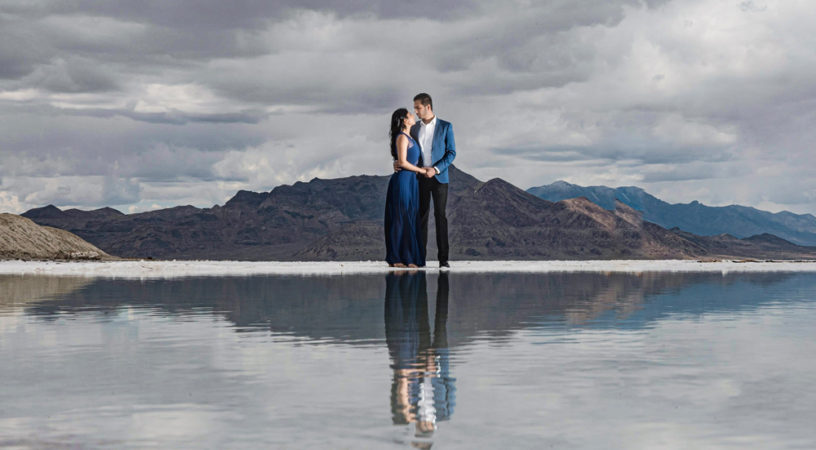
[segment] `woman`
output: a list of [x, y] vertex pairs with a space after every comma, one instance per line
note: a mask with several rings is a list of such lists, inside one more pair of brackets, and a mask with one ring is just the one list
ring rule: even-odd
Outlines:
[[416, 166], [420, 156], [419, 146], [409, 134], [410, 127], [415, 124], [415, 118], [405, 108], [401, 108], [392, 113], [390, 129], [390, 143], [391, 155], [398, 163], [401, 170], [392, 174], [388, 187], [385, 211], [386, 262], [392, 267], [409, 267], [413, 268], [425, 266], [425, 256], [420, 250], [417, 215], [419, 204], [417, 174], [424, 170]]

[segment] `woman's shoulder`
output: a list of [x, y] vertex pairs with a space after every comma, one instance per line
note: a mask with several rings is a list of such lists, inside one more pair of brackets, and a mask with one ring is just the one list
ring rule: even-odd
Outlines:
[[398, 139], [403, 138], [407, 138], [409, 141], [414, 142], [415, 142], [414, 138], [412, 137], [408, 134], [404, 132], [400, 132], [400, 134], [398, 137]]

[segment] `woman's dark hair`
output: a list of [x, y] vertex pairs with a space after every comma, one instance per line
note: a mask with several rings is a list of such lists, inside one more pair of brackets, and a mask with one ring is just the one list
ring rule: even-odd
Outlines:
[[407, 108], [402, 108], [395, 110], [391, 117], [390, 130], [389, 137], [390, 135], [390, 148], [393, 159], [397, 159], [396, 140], [399, 134], [402, 130], [404, 128], [405, 120], [409, 114]]

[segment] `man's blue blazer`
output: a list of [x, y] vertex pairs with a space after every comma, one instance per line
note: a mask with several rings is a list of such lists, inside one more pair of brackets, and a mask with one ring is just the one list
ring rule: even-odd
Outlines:
[[[430, 166], [437, 167], [440, 173], [434, 176], [441, 183], [447, 184], [449, 181], [448, 170], [448, 166], [451, 165], [456, 155], [456, 150], [453, 130], [451, 123], [437, 118], [432, 144], [431, 158], [434, 160]], [[411, 129], [411, 135], [421, 148], [419, 141], [420, 122], [417, 122]], [[422, 159], [422, 154], [420, 154], [420, 160], [421, 166], [427, 166]]]

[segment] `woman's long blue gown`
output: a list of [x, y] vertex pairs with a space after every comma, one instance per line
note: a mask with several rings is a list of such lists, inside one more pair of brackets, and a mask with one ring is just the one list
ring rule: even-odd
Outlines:
[[[421, 267], [425, 265], [425, 256], [420, 247], [418, 223], [418, 216], [419, 198], [417, 173], [407, 170], [400, 170], [392, 175], [388, 186], [385, 210], [385, 225], [386, 261], [390, 264], [401, 263], [406, 265], [413, 264]], [[416, 165], [419, 161], [420, 150], [415, 140], [403, 132], [409, 138], [409, 145], [406, 158], [409, 163]]]

